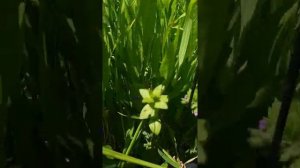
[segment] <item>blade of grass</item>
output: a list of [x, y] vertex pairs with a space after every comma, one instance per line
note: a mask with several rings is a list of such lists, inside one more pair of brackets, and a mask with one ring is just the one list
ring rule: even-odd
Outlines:
[[178, 57], [179, 59], [179, 66], [177, 67], [180, 67], [184, 60], [186, 56], [185, 54], [187, 49], [190, 36], [192, 28], [192, 19], [188, 17], [185, 19], [187, 19], [184, 26], [183, 36], [181, 41], [179, 53]]
[[175, 161], [163, 148], [163, 150], [162, 152], [159, 148], [158, 151], [158, 152], [161, 157], [168, 163], [174, 167], [176, 168], [180, 168], [180, 164]]
[[109, 157], [115, 158], [120, 160], [129, 162], [135, 164], [151, 168], [165, 168], [159, 165], [155, 164], [139, 159], [123, 154], [107, 148], [105, 147], [103, 147], [102, 150], [103, 154]]

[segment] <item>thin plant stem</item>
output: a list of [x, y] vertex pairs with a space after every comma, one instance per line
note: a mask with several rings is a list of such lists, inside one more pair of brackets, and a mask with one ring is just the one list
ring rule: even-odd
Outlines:
[[[141, 130], [143, 123], [144, 119], [143, 121], [142, 119], [138, 126], [132, 139], [130, 143], [128, 148], [126, 149], [125, 154], [125, 155], [129, 155], [131, 151], [133, 146], [134, 146], [135, 143], [138, 138], [138, 136]], [[123, 168], [124, 166], [124, 162], [122, 162], [120, 167]]]

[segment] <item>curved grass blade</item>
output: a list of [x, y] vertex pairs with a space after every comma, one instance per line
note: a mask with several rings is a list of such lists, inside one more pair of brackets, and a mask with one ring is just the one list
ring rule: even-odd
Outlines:
[[122, 116], [127, 117], [132, 119], [143, 120], [145, 119], [142, 119], [138, 116], [134, 115], [130, 116], [124, 114], [120, 112], [116, 112]]
[[163, 148], [162, 150], [164, 151], [162, 151], [159, 149], [158, 148], [158, 152], [161, 157], [168, 163], [174, 167], [176, 168], [180, 168], [180, 164], [173, 159]]
[[107, 156], [110, 157], [125, 161], [135, 164], [151, 168], [165, 168], [159, 165], [155, 164], [139, 159], [129, 156], [126, 155], [122, 153], [120, 153], [105, 147], [102, 148], [102, 153]]

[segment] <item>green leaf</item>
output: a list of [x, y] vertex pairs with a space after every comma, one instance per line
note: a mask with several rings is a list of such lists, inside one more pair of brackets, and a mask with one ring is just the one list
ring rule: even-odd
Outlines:
[[103, 146], [102, 148], [102, 152], [105, 156], [114, 158], [125, 161], [139, 165], [151, 168], [165, 168], [163, 167], [149, 162], [139, 159], [126, 155], [122, 153], [120, 153]]
[[168, 96], [166, 95], [161, 95], [160, 98], [161, 103], [162, 102], [166, 102], [167, 104], [168, 100]]
[[[106, 148], [112, 150], [112, 147], [109, 145], [104, 145], [103, 148]], [[108, 155], [106, 157], [109, 159], [113, 159], [115, 158]]]
[[160, 109], [168, 109], [168, 106], [166, 102], [158, 101], [160, 102], [156, 102], [154, 106], [155, 108]]
[[206, 154], [202, 145], [198, 145], [198, 163], [202, 163], [202, 164], [206, 162], [207, 158]]
[[295, 143], [283, 150], [283, 151], [280, 157], [280, 161], [286, 162], [287, 161], [291, 160], [300, 156], [300, 142], [297, 142]]
[[291, 164], [289, 168], [299, 168], [300, 166], [300, 158], [297, 159]]
[[19, 13], [18, 18], [19, 27], [21, 27], [23, 23], [24, 19], [25, 9], [25, 3], [23, 2], [22, 1], [19, 5], [19, 11], [18, 15]]
[[252, 1], [245, 0], [241, 0], [240, 5], [241, 3], [241, 29], [245, 29], [243, 28], [246, 27], [248, 23], [251, 19], [254, 13], [254, 11], [256, 8], [257, 0], [250, 0]]
[[154, 89], [152, 93], [154, 97], [160, 97], [162, 93], [164, 90], [164, 86], [162, 85], [157, 86], [155, 89]]
[[155, 110], [148, 104], [146, 104], [141, 111], [140, 116], [139, 118], [142, 119], [146, 119], [150, 117], [153, 117], [155, 114]]
[[140, 117], [140, 116], [133, 115], [129, 116], [119, 112], [116, 112], [122, 116], [127, 117], [132, 119], [136, 119], [141, 120]]
[[187, 49], [190, 36], [192, 28], [192, 19], [188, 17], [185, 19], [187, 19], [184, 26], [183, 36], [181, 42], [179, 52], [178, 59], [179, 57], [179, 66], [178, 66], [179, 68], [182, 64], [185, 58], [186, 51]]
[[145, 103], [153, 103], [154, 101], [152, 97], [150, 95], [150, 90], [148, 89], [139, 89], [139, 91], [143, 99], [142, 102]]
[[168, 163], [164, 162], [166, 163], [161, 164], [162, 167], [167, 168], [168, 168]]
[[158, 148], [158, 152], [161, 157], [168, 163], [174, 167], [176, 168], [180, 168], [180, 164], [173, 159], [163, 148], [163, 152], [159, 149]]
[[149, 122], [149, 127], [152, 132], [156, 135], [160, 135], [159, 134], [161, 130], [161, 120], [159, 119], [151, 119]]
[[206, 127], [206, 121], [203, 119], [198, 119], [197, 125], [198, 125], [197, 129], [198, 133], [198, 141], [202, 142], [206, 141], [208, 137], [208, 133]]

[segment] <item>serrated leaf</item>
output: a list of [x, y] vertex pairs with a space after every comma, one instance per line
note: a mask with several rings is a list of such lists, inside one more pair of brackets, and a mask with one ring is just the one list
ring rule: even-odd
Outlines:
[[161, 123], [160, 119], [152, 119], [151, 121], [150, 119], [149, 126], [150, 130], [156, 135], [160, 135], [159, 134], [161, 130]]
[[140, 116], [139, 118], [142, 119], [146, 119], [150, 117], [153, 117], [155, 114], [155, 110], [148, 104], [146, 104], [141, 111]]

